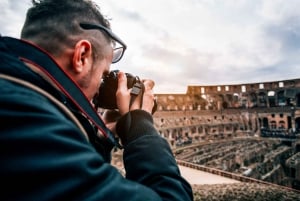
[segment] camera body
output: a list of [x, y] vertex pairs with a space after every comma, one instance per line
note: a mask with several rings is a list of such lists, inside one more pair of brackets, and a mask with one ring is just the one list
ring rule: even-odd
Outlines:
[[[94, 103], [96, 108], [101, 107], [99, 108], [108, 109], [117, 109], [116, 98], [116, 93], [118, 86], [118, 74], [119, 70], [113, 70], [107, 75], [103, 78], [98, 92], [96, 96], [94, 97], [93, 102]], [[138, 84], [143, 85], [143, 84], [137, 76], [133, 76], [133, 75], [129, 73], [125, 73], [125, 74], [127, 78], [127, 87], [128, 89], [133, 88], [135, 84]]]

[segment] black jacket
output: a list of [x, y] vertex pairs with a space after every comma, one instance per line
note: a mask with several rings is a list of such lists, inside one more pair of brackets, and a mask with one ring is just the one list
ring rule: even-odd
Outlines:
[[[126, 171], [126, 179], [121, 175], [117, 169], [110, 165], [109, 160], [110, 152], [114, 145], [108, 138], [97, 138], [95, 132], [95, 126], [82, 114], [76, 102], [72, 101], [66, 94], [55, 88], [23, 63], [24, 59], [30, 63], [30, 59], [22, 57], [14, 52], [11, 47], [18, 43], [18, 48], [27, 53], [34, 53], [38, 51], [40, 55], [32, 55], [40, 58], [41, 54], [45, 59], [40, 62], [53, 62], [49, 56], [35, 47], [25, 42], [10, 38], [0, 37], [0, 75], [8, 75], [28, 82], [48, 92], [72, 112], [82, 124], [85, 132], [89, 134], [87, 138], [83, 132], [58, 105], [44, 95], [22, 84], [0, 77], [0, 158], [1, 162], [0, 171], [0, 180], [1, 186], [0, 200], [91, 200], [140, 201], [155, 200], [186, 201], [193, 200], [191, 186], [181, 177], [178, 167], [166, 140], [159, 136], [153, 125], [153, 120], [151, 115], [141, 110], [136, 110], [128, 113], [119, 120], [117, 130], [125, 135], [131, 133], [138, 137], [126, 144], [124, 148], [124, 163]], [[63, 82], [58, 78], [57, 82]], [[42, 65], [33, 61], [37, 65]]]

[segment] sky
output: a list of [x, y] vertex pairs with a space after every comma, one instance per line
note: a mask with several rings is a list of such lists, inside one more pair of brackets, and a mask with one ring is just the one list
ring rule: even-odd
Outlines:
[[[300, 0], [156, 0], [95, 0], [101, 11], [110, 21], [112, 30], [127, 44], [127, 49], [121, 61], [112, 65], [110, 69], [118, 69], [140, 77], [154, 80], [156, 84], [154, 89], [154, 93], [186, 93], [187, 85], [224, 85], [276, 81], [300, 78]], [[30, 0], [0, 0], [0, 35], [10, 36], [18, 38]]]

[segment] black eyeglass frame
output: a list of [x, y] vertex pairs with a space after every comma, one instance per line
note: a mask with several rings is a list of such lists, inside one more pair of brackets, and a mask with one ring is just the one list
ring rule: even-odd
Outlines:
[[[86, 23], [80, 23], [80, 27], [87, 30], [93, 29], [97, 29], [101, 31], [103, 31], [111, 38], [115, 41], [117, 42], [122, 46], [123, 50], [121, 55], [116, 61], [112, 61], [112, 63], [116, 63], [121, 60], [127, 47], [127, 45], [115, 34], [109, 29], [108, 28], [101, 25], [92, 24]], [[119, 49], [122, 47], [117, 47], [119, 48], [115, 48], [115, 49]]]

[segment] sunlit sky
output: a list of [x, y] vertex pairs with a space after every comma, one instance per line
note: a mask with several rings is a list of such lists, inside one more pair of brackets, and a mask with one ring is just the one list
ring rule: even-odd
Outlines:
[[[187, 85], [220, 85], [272, 81], [300, 78], [300, 0], [294, 0], [153, 0], [96, 0], [103, 14], [110, 19], [112, 30], [126, 43], [128, 47], [122, 60], [118, 63], [111, 66], [112, 69], [117, 69], [137, 75], [143, 78], [152, 78], [156, 84], [154, 93], [186, 93]], [[18, 38], [30, 0], [0, 0], [0, 34]]]

